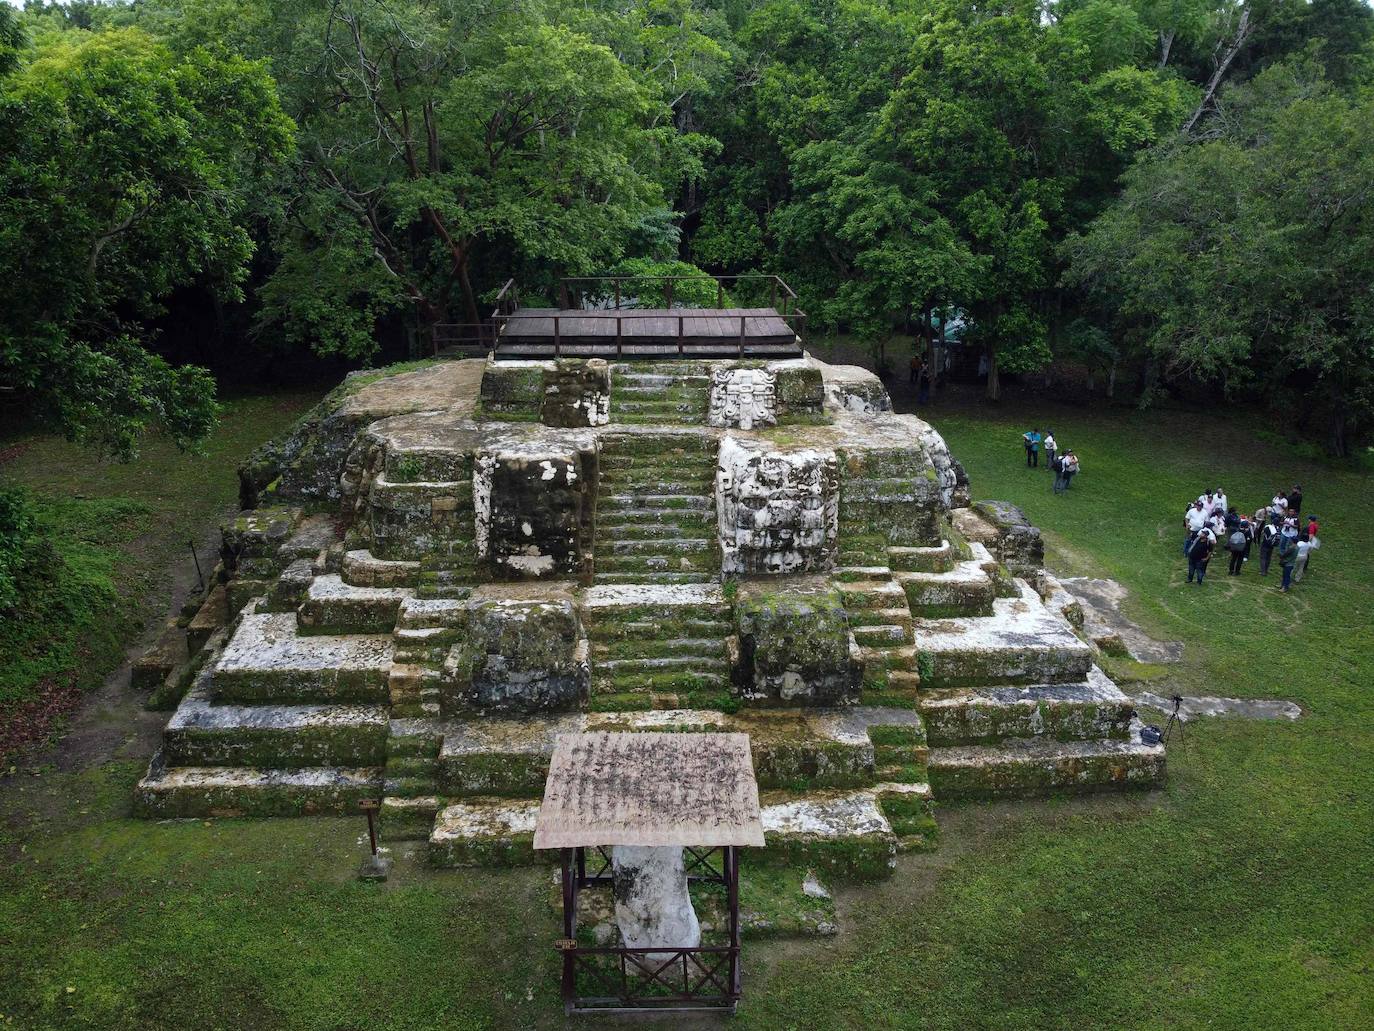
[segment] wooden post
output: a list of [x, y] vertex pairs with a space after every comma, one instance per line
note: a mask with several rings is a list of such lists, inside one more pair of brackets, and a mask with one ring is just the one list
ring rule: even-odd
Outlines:
[[678, 352], [679, 356], [683, 355], [683, 326], [684, 318], [680, 315], [677, 319], [677, 328]]
[[617, 277], [615, 280], [615, 309], [619, 311], [621, 303], [621, 280]]
[[623, 340], [622, 317], [617, 314], [616, 321], [616, 349], [617, 357], [623, 357]]
[[740, 315], [740, 326], [738, 344], [738, 355], [741, 360], [744, 356], [746, 330], [746, 315]]
[[553, 319], [554, 329], [554, 352], [555, 358], [560, 356], [561, 337], [560, 322], [560, 316], [554, 315]]
[[770, 287], [770, 306], [776, 310], [777, 302], [777, 290], [778, 280], [776, 276], [771, 278]]

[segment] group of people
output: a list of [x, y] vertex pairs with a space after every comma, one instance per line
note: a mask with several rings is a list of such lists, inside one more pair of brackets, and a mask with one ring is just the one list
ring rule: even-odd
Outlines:
[[1080, 461], [1073, 449], [1061, 450], [1051, 430], [1047, 428], [1043, 436], [1038, 428], [1034, 428], [1023, 435], [1023, 445], [1025, 449], [1027, 466], [1031, 468], [1038, 468], [1040, 451], [1043, 447], [1046, 457], [1046, 465], [1055, 475], [1053, 486], [1054, 493], [1059, 494], [1069, 489], [1073, 478], [1080, 470]]
[[1205, 492], [1189, 505], [1184, 517], [1186, 533], [1184, 553], [1188, 561], [1188, 582], [1202, 585], [1210, 561], [1220, 546], [1230, 553], [1228, 575], [1240, 575], [1254, 548], [1259, 549], [1260, 573], [1266, 577], [1276, 553], [1282, 573], [1280, 589], [1287, 593], [1294, 582], [1300, 582], [1310, 567], [1310, 553], [1320, 547], [1318, 520], [1314, 514], [1307, 514], [1305, 527], [1301, 510], [1303, 498], [1301, 485], [1295, 485], [1290, 491], [1277, 490], [1270, 503], [1257, 509], [1252, 517], [1240, 514], [1221, 488]]

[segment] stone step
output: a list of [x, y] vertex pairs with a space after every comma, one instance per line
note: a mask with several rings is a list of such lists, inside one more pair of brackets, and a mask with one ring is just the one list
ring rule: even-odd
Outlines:
[[381, 797], [384, 776], [380, 767], [339, 767], [269, 768], [221, 766], [207, 767], [166, 767], [158, 755], [135, 790], [134, 815], [149, 818], [187, 818], [340, 814], [356, 817], [360, 800]]
[[906, 595], [898, 584], [889, 579], [841, 582], [838, 586], [844, 607], [852, 614], [857, 609], [890, 609], [899, 608], [905, 610], [907, 606]]
[[1127, 739], [1135, 706], [1099, 668], [1093, 667], [1084, 683], [923, 690], [918, 702], [931, 743], [938, 746], [983, 745], [1011, 738], [1043, 737], [1058, 740]]
[[1091, 647], [1077, 637], [1063, 618], [1045, 608], [1033, 589], [1018, 579], [1018, 598], [996, 598], [992, 615], [916, 621], [913, 638], [928, 662], [927, 688], [1013, 684], [1044, 684], [1086, 681], [1093, 659]]
[[650, 671], [630, 671], [609, 675], [593, 671], [591, 687], [593, 695], [634, 695], [713, 691], [727, 691], [730, 686], [729, 672], [718, 672], [704, 671], [698, 668], [662, 668]]
[[714, 513], [714, 498], [691, 493], [678, 494], [664, 493], [636, 493], [630, 494], [600, 496], [598, 500], [598, 511], [615, 512], [634, 512], [644, 509], [672, 510], [688, 512], [696, 512], [709, 515]]
[[910, 611], [904, 606], [899, 608], [887, 609], [855, 609], [846, 611], [851, 628], [856, 628], [886, 625], [894, 625], [902, 628], [903, 632], [902, 641], [907, 642], [911, 641], [912, 619]]
[[390, 633], [395, 626], [402, 601], [414, 594], [413, 589], [402, 587], [363, 587], [346, 584], [337, 573], [314, 577], [297, 612], [298, 626], [302, 632], [316, 633], [373, 634]]
[[938, 573], [950, 570], [958, 559], [957, 548], [948, 540], [943, 540], [939, 546], [931, 547], [904, 547], [890, 546], [887, 550], [888, 561], [893, 571]]
[[647, 573], [642, 570], [620, 572], [597, 572], [594, 579], [597, 586], [641, 585], [650, 579], [659, 584], [668, 585], [681, 585], [704, 584], [714, 581], [714, 574], [709, 572], [681, 572], [663, 573], [655, 572]]
[[717, 548], [718, 544], [715, 538], [699, 537], [685, 537], [667, 541], [660, 539], [641, 540], [637, 539], [620, 540], [612, 539], [597, 542], [597, 554], [618, 555], [709, 554]]
[[698, 536], [710, 533], [714, 528], [713, 524], [696, 513], [688, 513], [686, 518], [679, 520], [658, 520], [638, 522], [611, 522], [597, 520], [597, 546], [601, 546], [603, 542], [636, 541], [655, 541], [666, 547], [672, 547], [674, 542], [683, 536]]
[[998, 587], [977, 561], [962, 561], [946, 572], [893, 572], [893, 578], [903, 589], [912, 613], [931, 619], [958, 616], [990, 616]]
[[594, 663], [593, 674], [606, 678], [621, 678], [634, 674], [650, 675], [661, 672], [676, 671], [725, 674], [728, 670], [728, 663], [723, 654], [723, 649], [719, 649], [720, 654], [683, 654], [649, 657], [614, 658], [598, 660]]
[[724, 635], [712, 638], [681, 638], [659, 639], [647, 637], [609, 641], [597, 640], [591, 645], [591, 658], [600, 665], [610, 660], [647, 658], [652, 655], [665, 656], [723, 656], [725, 647]]
[[431, 665], [397, 662], [391, 666], [388, 678], [389, 702], [395, 711], [416, 715], [427, 702], [435, 700], [432, 696], [437, 691], [441, 677], [440, 669]]
[[420, 582], [421, 564], [415, 561], [379, 559], [369, 551], [364, 549], [344, 552], [340, 574], [344, 583], [359, 587], [379, 588], [414, 587]]
[[911, 641], [911, 628], [909, 622], [907, 625], [893, 624], [860, 625], [851, 627], [851, 633], [859, 646], [880, 647], [887, 645], [905, 645]]
[[164, 761], [172, 767], [232, 766], [282, 768], [329, 766], [379, 766], [385, 761], [390, 714], [384, 705], [258, 705], [214, 704], [210, 699], [209, 678], [203, 675], [178, 707], [165, 728], [162, 748]]
[[791, 799], [763, 795], [761, 817], [766, 843], [762, 861], [813, 869], [843, 880], [874, 880], [889, 876], [895, 865], [897, 838], [873, 791], [831, 792]]
[[429, 838], [428, 859], [433, 866], [444, 868], [507, 866], [554, 863], [560, 858], [557, 850], [535, 852], [532, 846], [535, 823], [540, 803], [536, 801], [489, 798], [474, 798], [446, 805], [437, 812]]
[[390, 635], [299, 635], [294, 614], [246, 612], [211, 670], [211, 684], [214, 701], [258, 703], [280, 702], [385, 704], [388, 700], [387, 680], [392, 662], [392, 640]]
[[396, 619], [396, 629], [421, 630], [419, 628], [442, 627], [458, 630], [467, 626], [467, 602], [460, 599], [438, 598], [406, 598], [402, 603]]
[[713, 534], [717, 530], [714, 515], [695, 510], [634, 508], [605, 514], [605, 518], [597, 517], [597, 540], [613, 539], [619, 535], [618, 531], [626, 526], [661, 526], [669, 535], [696, 536]]
[[709, 552], [690, 552], [684, 553], [674, 551], [627, 555], [601, 555], [595, 557], [595, 569], [600, 582], [602, 574], [637, 574], [641, 580], [657, 580], [660, 574], [695, 574], [703, 576], [713, 575], [720, 567], [719, 555]]
[[1128, 740], [1060, 741], [1044, 737], [1004, 740], [994, 745], [972, 745], [932, 748], [929, 757], [930, 784], [939, 799], [1020, 797], [1057, 792], [1073, 793], [1109, 790], [1140, 789], [1162, 786], [1165, 774], [1165, 747], [1140, 743], [1137, 730]]
[[875, 565], [873, 566], [843, 566], [837, 567], [833, 574], [835, 580], [843, 582], [876, 581], [882, 581], [891, 579], [891, 570], [885, 565]]
[[705, 411], [698, 413], [656, 413], [634, 412], [618, 412], [613, 415], [613, 421], [625, 425], [641, 425], [650, 426], [679, 425], [686, 426], [703, 424], [705, 420]]
[[604, 623], [649, 622], [671, 624], [680, 619], [710, 619], [729, 622], [732, 607], [726, 599], [720, 584], [715, 582], [674, 585], [656, 582], [640, 582], [595, 586], [584, 590], [582, 598], [583, 620], [590, 628]]
[[383, 798], [379, 814], [379, 834], [383, 841], [390, 842], [428, 839], [433, 827], [436, 815], [441, 806], [441, 801], [436, 795], [412, 797], [398, 797], [388, 796]]
[[625, 617], [623, 621], [610, 617], [602, 617], [595, 625], [594, 640], [607, 646], [620, 642], [659, 642], [669, 632], [687, 639], [720, 641], [734, 633], [734, 626], [727, 621], [712, 617], [700, 618], [675, 614], [670, 624], [654, 621]]

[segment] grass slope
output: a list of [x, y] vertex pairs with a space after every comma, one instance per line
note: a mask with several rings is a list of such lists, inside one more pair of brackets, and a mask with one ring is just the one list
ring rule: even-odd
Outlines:
[[199, 453], [183, 453], [162, 438], [149, 439], [136, 460], [126, 465], [99, 460], [82, 448], [55, 437], [33, 436], [3, 440], [0, 482], [27, 487], [40, 526], [66, 567], [54, 583], [31, 585], [32, 595], [18, 617], [0, 630], [0, 721], [17, 720], [36, 712], [40, 734], [44, 718], [56, 713], [43, 703], [45, 695], [59, 694], [73, 702], [119, 664], [127, 644], [144, 624], [164, 612], [174, 571], [190, 565], [189, 540], [203, 543], [208, 528], [233, 509], [238, 495], [234, 468], [250, 449], [287, 428], [317, 397], [313, 394], [285, 394], [228, 401], [218, 426]]
[[[977, 496], [1017, 501], [1050, 534], [1058, 561], [1126, 582], [1146, 628], [1187, 642], [1186, 662], [1152, 688], [1297, 698], [1309, 712], [1297, 725], [1211, 720], [1190, 725], [1186, 747], [1171, 751], [1169, 788], [1158, 796], [963, 807], [944, 811], [941, 850], [902, 858], [892, 881], [840, 894], [842, 934], [831, 943], [760, 943], [747, 947], [745, 1001], [732, 1028], [1369, 1028], [1374, 930], [1370, 619], [1370, 477], [1351, 470], [1320, 468], [1251, 441], [1226, 420], [1153, 414], [1054, 413], [1055, 434], [1082, 453], [1085, 471], [1068, 497], [1052, 498], [1047, 474], [1022, 469], [1018, 439], [1026, 413], [935, 413], [933, 419], [969, 467]], [[402, 856], [387, 886], [354, 883], [361, 820], [134, 822], [126, 814], [137, 767], [117, 762], [79, 774], [13, 778], [0, 789], [0, 1011], [21, 1027], [232, 1028], [490, 1028], [563, 1026], [551, 940], [558, 934], [544, 871], [429, 871]], [[1249, 505], [1297, 477], [1326, 528], [1310, 581], [1285, 598], [1254, 576], [1184, 588], [1177, 526], [1184, 500], [1216, 480]]]

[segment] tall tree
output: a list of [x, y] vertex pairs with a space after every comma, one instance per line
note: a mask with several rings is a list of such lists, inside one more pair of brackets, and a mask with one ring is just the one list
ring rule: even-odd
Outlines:
[[243, 226], [244, 213], [290, 145], [292, 129], [264, 66], [202, 48], [178, 58], [164, 45], [135, 28], [48, 38], [36, 50], [21, 50], [0, 82], [0, 135], [8, 144], [0, 169], [0, 268], [8, 270], [5, 306], [0, 307], [0, 385], [19, 394], [35, 417], [75, 438], [90, 440], [123, 457], [131, 454], [143, 429], [159, 425], [184, 445], [207, 433], [215, 411], [213, 381], [198, 367], [174, 368], [150, 350], [145, 325], [173, 289], [196, 280], [228, 296], [238, 296], [253, 244]]
[[1215, 380], [1229, 391], [1255, 390], [1269, 398], [1291, 426], [1321, 425], [1331, 452], [1345, 455], [1355, 434], [1369, 427], [1374, 416], [1374, 146], [1374, 91], [1345, 96], [1329, 87], [1313, 66], [1279, 65], [1244, 86], [1222, 91], [1207, 139], [1197, 142], [1173, 141], [1149, 153], [1128, 172], [1122, 199], [1067, 245], [1070, 282], [1088, 290], [1115, 315], [1118, 336], [1136, 340], [1160, 362], [1164, 375]]

